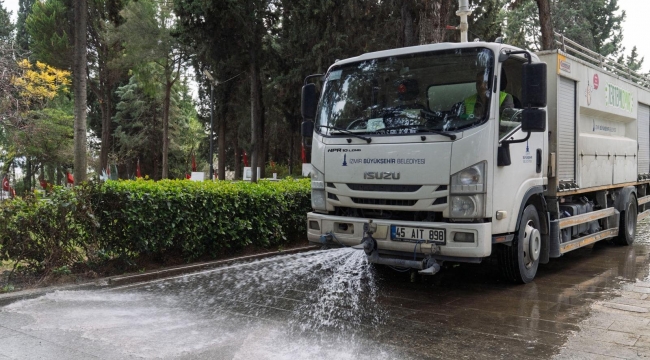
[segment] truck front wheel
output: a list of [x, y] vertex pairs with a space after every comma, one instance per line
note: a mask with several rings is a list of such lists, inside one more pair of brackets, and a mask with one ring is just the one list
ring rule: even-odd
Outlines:
[[499, 266], [504, 277], [509, 281], [516, 283], [530, 283], [534, 278], [538, 268], [541, 249], [540, 218], [534, 205], [528, 205], [524, 210], [519, 224], [519, 228], [515, 238], [511, 246], [501, 245], [498, 250]]

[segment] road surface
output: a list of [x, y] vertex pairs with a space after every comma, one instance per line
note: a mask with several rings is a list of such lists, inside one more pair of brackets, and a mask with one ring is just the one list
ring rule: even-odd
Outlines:
[[409, 274], [374, 270], [366, 264], [363, 252], [346, 248], [281, 256], [153, 282], [83, 291], [54, 291], [33, 299], [17, 301], [0, 307], [0, 359], [95, 359], [155, 358], [220, 359], [388, 359], [531, 358], [606, 359], [650, 357], [650, 225], [641, 222], [634, 246], [624, 247], [602, 242], [591, 248], [577, 250], [540, 268], [535, 282], [525, 285], [511, 285], [501, 280], [495, 265], [489, 261], [479, 265], [463, 265], [445, 269], [438, 275], [411, 284]]

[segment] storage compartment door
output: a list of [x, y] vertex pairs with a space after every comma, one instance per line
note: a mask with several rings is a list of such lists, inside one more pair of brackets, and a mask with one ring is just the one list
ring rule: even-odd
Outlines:
[[638, 126], [638, 174], [650, 174], [650, 106], [639, 103], [638, 106], [637, 122]]
[[557, 136], [558, 140], [557, 173], [557, 177], [560, 182], [575, 182], [576, 178], [575, 170], [576, 128], [576, 82], [563, 77], [559, 77], [558, 105], [557, 109], [558, 132]]

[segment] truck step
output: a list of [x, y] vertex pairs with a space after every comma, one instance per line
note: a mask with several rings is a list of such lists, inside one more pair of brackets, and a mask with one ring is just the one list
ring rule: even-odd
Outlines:
[[562, 229], [581, 224], [608, 217], [614, 215], [616, 212], [615, 208], [608, 208], [606, 209], [599, 210], [565, 218], [559, 220], [559, 228]]
[[637, 222], [642, 220], [649, 216], [650, 216], [650, 209], [638, 214], [637, 218]]
[[646, 203], [650, 202], [650, 196], [645, 196], [638, 199], [637, 202], [638, 205], [642, 205]]
[[560, 252], [563, 254], [568, 252], [579, 248], [596, 242], [604, 239], [613, 237], [617, 236], [619, 232], [617, 227], [591, 234], [560, 244]]

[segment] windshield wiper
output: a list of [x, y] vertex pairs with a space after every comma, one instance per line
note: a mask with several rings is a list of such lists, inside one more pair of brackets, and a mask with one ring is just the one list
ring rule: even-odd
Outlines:
[[325, 128], [342, 132], [343, 133], [360, 139], [364, 140], [368, 143], [369, 143], [373, 140], [369, 137], [365, 137], [357, 134], [346, 129], [334, 126], [320, 125], [318, 125], [318, 128]]
[[454, 134], [448, 133], [449, 132], [435, 130], [426, 128], [421, 125], [399, 125], [397, 126], [387, 127], [382, 129], [378, 129], [378, 130], [385, 131], [401, 129], [410, 128], [417, 128], [418, 131], [428, 132], [430, 133], [442, 135], [448, 137], [452, 140], [454, 140], [458, 137]]

